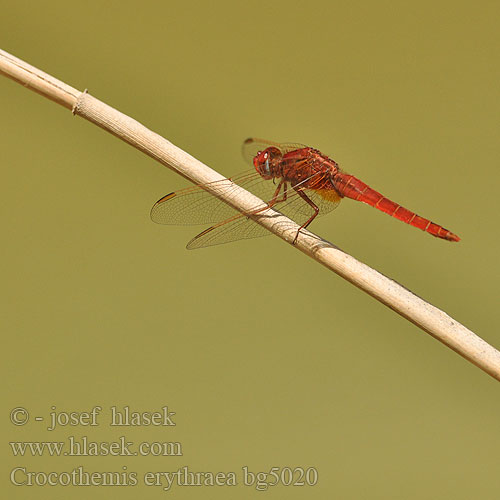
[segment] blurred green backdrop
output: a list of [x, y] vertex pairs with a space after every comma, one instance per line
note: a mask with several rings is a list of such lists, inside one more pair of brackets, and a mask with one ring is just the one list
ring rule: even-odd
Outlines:
[[[189, 252], [183, 247], [199, 228], [155, 226], [149, 219], [150, 206], [162, 195], [188, 185], [187, 181], [89, 123], [7, 79], [0, 78], [3, 375], [2, 430], [5, 455], [2, 484], [8, 498], [186, 498], [315, 498], [498, 499], [499, 487], [500, 405], [497, 382], [385, 307], [274, 237]], [[464, 239], [457, 245], [438, 240], [366, 206], [346, 200], [337, 211], [314, 224], [311, 229], [436, 305], [498, 347], [500, 338], [492, 312], [498, 305], [498, 221], [497, 217], [499, 84], [498, 2], [429, 1], [101, 2], [82, 3], [17, 1], [2, 6], [1, 48], [132, 116], [227, 176], [245, 169], [239, 146], [248, 135], [305, 143], [323, 150], [349, 171], [393, 199], [451, 229]], [[90, 488], [13, 486], [8, 476], [15, 466], [32, 471], [123, 471], [174, 471], [186, 464], [193, 471], [236, 471], [238, 487], [152, 487]], [[97, 441], [181, 441], [183, 457], [14, 457], [7, 441], [64, 441], [71, 435]], [[276, 467], [316, 467], [320, 479], [315, 487], [271, 487], [265, 494], [241, 483], [241, 467], [257, 472]], [[107, 424], [112, 405], [150, 412], [166, 405], [176, 413], [176, 427], [110, 428]], [[52, 405], [59, 411], [88, 411], [97, 404], [103, 408], [99, 427], [63, 427], [49, 433], [46, 428]], [[8, 419], [11, 408], [23, 406], [32, 414], [27, 426], [13, 426]]]

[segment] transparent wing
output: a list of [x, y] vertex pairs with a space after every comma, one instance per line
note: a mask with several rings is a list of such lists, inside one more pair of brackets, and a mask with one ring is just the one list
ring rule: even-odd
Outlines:
[[244, 141], [242, 148], [242, 154], [246, 162], [251, 166], [253, 166], [253, 159], [259, 151], [262, 151], [272, 146], [277, 148], [284, 154], [291, 151], [298, 149], [305, 148], [306, 146], [302, 144], [296, 143], [279, 143], [263, 139], [255, 138], [249, 138]]
[[240, 214], [209, 228], [196, 236], [187, 244], [187, 249], [195, 249], [227, 243], [244, 239], [262, 237], [271, 234], [268, 230], [258, 224], [251, 219], [242, 214]]
[[[227, 243], [244, 239], [261, 237], [271, 234], [268, 230], [244, 214], [237, 214], [205, 230], [190, 241], [187, 246], [188, 249], [194, 249]], [[296, 191], [288, 187], [287, 199], [274, 205], [272, 209], [285, 215], [300, 225], [304, 224], [314, 215], [315, 211]], [[333, 191], [304, 189], [303, 191], [308, 197], [319, 209], [318, 217], [331, 211], [337, 207], [340, 202], [340, 197]]]
[[[226, 188], [229, 193], [234, 189], [228, 179], [207, 184], [194, 186], [171, 193], [163, 197], [151, 208], [151, 219], [155, 222], [161, 224], [184, 225], [190, 225], [212, 223], [217, 223], [239, 213], [231, 207], [214, 196], [206, 190], [208, 186]], [[273, 182], [263, 179], [254, 169], [230, 178], [232, 182], [248, 190], [265, 201], [271, 198], [277, 186]]]

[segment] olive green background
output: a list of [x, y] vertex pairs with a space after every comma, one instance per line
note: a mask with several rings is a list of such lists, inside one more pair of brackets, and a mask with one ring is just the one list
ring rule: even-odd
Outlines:
[[[497, 382], [407, 321], [277, 238], [269, 237], [189, 252], [184, 244], [204, 227], [158, 226], [149, 221], [150, 206], [164, 194], [189, 185], [186, 180], [98, 128], [10, 80], [0, 78], [0, 102], [2, 270], [2, 488], [8, 498], [181, 498], [497, 499], [500, 491], [500, 405]], [[458, 233], [463, 239], [458, 245], [439, 240], [348, 199], [333, 213], [313, 223], [312, 230], [441, 308], [495, 346], [500, 346], [496, 314], [498, 303], [498, 119], [499, 113], [498, 2], [291, 1], [269, 2], [15, 2], [2, 6], [0, 47], [133, 117], [225, 175], [245, 170], [239, 145], [248, 136], [306, 143], [332, 156], [344, 168], [398, 202]], [[235, 471], [241, 484], [243, 465], [256, 472], [276, 467], [317, 467], [320, 482], [314, 487], [273, 487], [263, 493], [250, 486], [147, 488], [139, 480], [145, 471], [174, 471], [186, 464], [191, 471]], [[177, 441], [182, 443], [184, 457], [13, 457], [7, 441], [64, 441], [71, 435], [97, 441]], [[136, 487], [15, 487], [8, 480], [11, 469], [21, 466], [30, 471], [70, 471], [81, 465], [88, 471], [138, 471], [139, 483]], [[109, 408], [114, 405], [150, 412], [167, 405], [175, 414], [176, 427], [109, 428]], [[90, 411], [96, 404], [103, 407], [99, 427], [69, 427], [46, 431], [52, 405], [59, 411]], [[32, 417], [26, 426], [10, 424], [10, 409], [24, 406]]]

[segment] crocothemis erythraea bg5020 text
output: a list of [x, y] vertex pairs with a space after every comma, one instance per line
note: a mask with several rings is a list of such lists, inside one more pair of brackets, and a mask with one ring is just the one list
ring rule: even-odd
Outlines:
[[[207, 185], [198, 185], [171, 193], [161, 198], [152, 208], [151, 217], [154, 222], [162, 224], [215, 224], [190, 240], [186, 248], [193, 249], [220, 244], [247, 238], [264, 236], [270, 232], [247, 215], [257, 215], [268, 207], [278, 211], [300, 224], [294, 240], [296, 242], [301, 230], [306, 228], [318, 216], [327, 213], [336, 208], [343, 197], [363, 202], [395, 218], [441, 239], [457, 242], [461, 239], [452, 232], [388, 199], [357, 178], [341, 170], [336, 162], [316, 149], [295, 143], [280, 143], [250, 138], [243, 143], [243, 155], [252, 166], [252, 170], [230, 178], [232, 182], [248, 190], [266, 202], [265, 206], [261, 206], [246, 214], [240, 213], [227, 204], [212, 195], [207, 189]], [[228, 183], [228, 179], [209, 184]]]

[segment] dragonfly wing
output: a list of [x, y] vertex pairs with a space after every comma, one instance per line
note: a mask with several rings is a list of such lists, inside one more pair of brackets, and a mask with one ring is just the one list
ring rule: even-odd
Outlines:
[[171, 193], [158, 200], [152, 208], [150, 215], [153, 222], [160, 224], [182, 225], [212, 223], [218, 222], [234, 214], [235, 210], [206, 191], [200, 189], [185, 193], [179, 191]]
[[262, 151], [272, 146], [277, 148], [284, 154], [290, 151], [298, 149], [305, 148], [306, 146], [302, 144], [294, 143], [279, 143], [263, 139], [255, 138], [249, 138], [244, 141], [242, 148], [242, 154], [245, 160], [249, 165], [253, 166], [253, 160], [259, 151]]
[[171, 193], [163, 197], [151, 208], [151, 219], [155, 222], [160, 224], [183, 225], [190, 225], [212, 223], [217, 223], [229, 218], [238, 213], [229, 205], [220, 200], [209, 192], [208, 187], [224, 189], [225, 193], [230, 193], [235, 187], [231, 185], [230, 181], [248, 190], [266, 201], [271, 198], [277, 188], [272, 181], [264, 180], [254, 169], [230, 178], [203, 185], [194, 186]]
[[[241, 240], [262, 237], [272, 234], [269, 230], [259, 224], [252, 219], [242, 214], [238, 214], [232, 218], [215, 225], [207, 229], [193, 238], [187, 245], [187, 249], [195, 249], [227, 243]], [[303, 216], [304, 222], [310, 217]]]
[[[194, 249], [222, 244], [240, 240], [261, 237], [271, 234], [268, 230], [244, 214], [238, 214], [205, 230], [190, 241], [187, 246], [188, 249]], [[292, 190], [290, 194], [288, 194], [287, 199], [273, 206], [274, 210], [290, 218], [300, 226], [309, 220], [315, 212], [314, 208], [303, 200], [296, 191]], [[313, 201], [320, 210], [318, 216], [325, 214], [337, 207], [341, 199], [330, 194], [330, 198], [325, 198], [324, 193], [319, 193], [313, 190], [304, 190], [304, 193]]]
[[268, 230], [243, 214], [238, 214], [230, 219], [207, 229], [193, 238], [187, 245], [187, 249], [195, 249], [227, 243], [244, 239], [255, 238], [265, 236], [271, 234]]

